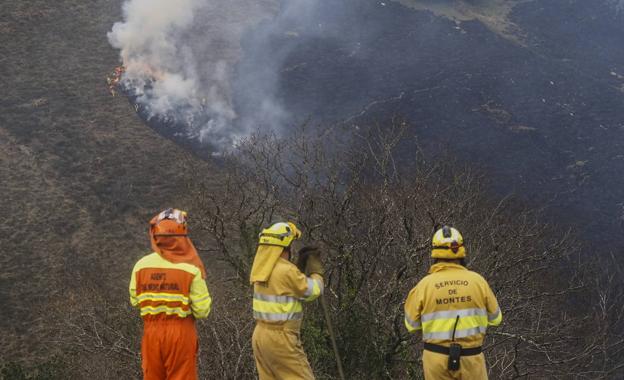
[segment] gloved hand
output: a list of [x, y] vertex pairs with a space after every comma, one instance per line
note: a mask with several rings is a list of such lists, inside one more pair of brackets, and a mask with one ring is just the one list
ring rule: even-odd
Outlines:
[[323, 277], [324, 273], [324, 268], [321, 259], [320, 251], [318, 250], [309, 253], [306, 265], [306, 275], [317, 274]]
[[299, 250], [298, 253], [297, 266], [301, 272], [305, 273], [308, 259], [309, 255], [313, 252], [318, 252], [318, 247], [314, 246], [305, 246]]

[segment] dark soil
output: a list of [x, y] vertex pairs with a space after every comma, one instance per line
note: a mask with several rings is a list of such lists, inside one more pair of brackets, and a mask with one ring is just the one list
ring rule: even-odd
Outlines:
[[[624, 37], [624, 19], [605, 3], [567, 0], [535, 1], [518, 6], [510, 16], [522, 31], [525, 46], [492, 31], [478, 21], [458, 23], [426, 12], [411, 10], [393, 2], [330, 0], [316, 3], [311, 11], [296, 17], [283, 15], [251, 32], [246, 42], [246, 60], [240, 65], [280, 65], [277, 94], [284, 107], [297, 117], [293, 122], [309, 117], [318, 122], [361, 124], [368, 120], [384, 120], [394, 115], [405, 117], [414, 125], [419, 146], [433, 156], [440, 151], [449, 152], [461, 160], [484, 168], [495, 192], [502, 195], [513, 193], [540, 207], [546, 205], [549, 215], [559, 223], [577, 228], [590, 243], [608, 242], [610, 247], [619, 246], [623, 231], [624, 170], [624, 76], [624, 52], [620, 45]], [[408, 148], [401, 157], [408, 162], [412, 154]], [[297, 31], [297, 38], [286, 31]]]

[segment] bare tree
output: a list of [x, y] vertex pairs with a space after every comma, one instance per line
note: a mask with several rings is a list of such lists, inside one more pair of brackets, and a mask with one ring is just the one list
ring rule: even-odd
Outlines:
[[[391, 127], [376, 127], [347, 134], [333, 130], [311, 132], [305, 129], [286, 139], [271, 136], [255, 136], [243, 142], [234, 153], [224, 158], [223, 168], [227, 175], [220, 191], [213, 192], [197, 189], [195, 210], [201, 214], [201, 226], [211, 237], [210, 243], [239, 278], [242, 294], [248, 291], [247, 277], [260, 228], [280, 219], [293, 219], [303, 228], [306, 241], [321, 245], [326, 253], [328, 298], [347, 370], [352, 377], [395, 378], [419, 377], [420, 344], [404, 332], [402, 303], [409, 290], [426, 272], [429, 266], [430, 235], [444, 222], [458, 226], [467, 238], [471, 267], [487, 276], [500, 299], [505, 319], [503, 326], [491, 331], [486, 346], [491, 374], [496, 378], [557, 378], [605, 376], [617, 369], [611, 365], [596, 368], [596, 355], [606, 350], [605, 339], [588, 334], [584, 328], [594, 316], [572, 305], [594, 292], [590, 274], [579, 262], [579, 251], [571, 233], [545, 225], [539, 212], [527, 209], [510, 196], [493, 204], [483, 187], [483, 181], [478, 174], [462, 166], [450, 165], [448, 159], [429, 162], [416, 152], [409, 160], [395, 158], [395, 151], [404, 142], [408, 125], [398, 120]], [[309, 306], [303, 336], [317, 374], [330, 379], [335, 370], [322, 316], [316, 306]], [[603, 308], [615, 308], [613, 301]], [[603, 316], [603, 324], [611, 320]]]
[[[305, 231], [302, 244], [313, 243], [322, 247], [327, 268], [326, 295], [348, 378], [422, 379], [421, 362], [422, 346], [417, 336], [408, 336], [403, 325], [403, 302], [409, 291], [429, 271], [431, 234], [444, 223], [457, 226], [465, 236], [470, 268], [485, 275], [498, 297], [505, 319], [501, 326], [489, 331], [484, 346], [491, 378], [572, 379], [614, 379], [624, 375], [623, 309], [624, 291], [617, 260], [590, 266], [572, 232], [544, 224], [540, 210], [531, 210], [511, 196], [495, 201], [487, 192], [480, 174], [447, 158], [429, 161], [417, 151], [403, 149], [409, 142], [409, 127], [399, 120], [390, 125], [348, 131], [333, 129], [311, 131], [304, 128], [286, 139], [272, 135], [252, 137], [242, 142], [235, 151], [221, 158], [219, 174], [199, 166], [189, 181], [190, 200], [188, 204], [198, 248], [209, 259], [209, 283], [214, 299], [214, 309], [208, 320], [199, 322], [200, 342], [200, 378], [241, 379], [256, 377], [250, 341], [254, 325], [248, 276], [260, 229], [278, 220], [293, 220]], [[122, 294], [113, 298], [96, 289], [85, 289], [56, 306], [64, 317], [52, 342], [64, 355], [68, 373], [75, 378], [140, 378], [140, 319]], [[302, 334], [307, 353], [318, 378], [335, 378], [336, 369], [323, 316], [318, 304], [306, 305], [306, 320]]]

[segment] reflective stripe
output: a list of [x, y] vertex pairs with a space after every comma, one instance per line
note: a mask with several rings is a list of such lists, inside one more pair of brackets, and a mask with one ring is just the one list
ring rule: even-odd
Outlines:
[[283, 296], [269, 295], [258, 293], [254, 293], [253, 302], [253, 308], [254, 318], [269, 321], [283, 321], [303, 318], [301, 301], [298, 298], [290, 296]]
[[304, 298], [305, 296], [306, 298], [312, 295], [314, 290], [315, 283], [314, 279], [308, 277], [307, 280], [307, 288], [304, 294]]
[[186, 306], [189, 302], [188, 297], [179, 294], [161, 293], [142, 293], [136, 298], [139, 302], [148, 300], [149, 301], [181, 302]]
[[163, 313], [168, 314], [166, 315], [171, 315], [175, 314], [181, 317], [185, 317], [191, 314], [191, 311], [186, 311], [180, 308], [171, 308], [166, 306], [152, 307], [147, 306], [141, 308], [141, 316], [148, 315], [148, 314], [153, 315]]
[[283, 296], [267, 295], [258, 293], [254, 293], [254, 299], [262, 301], [278, 303], [285, 304], [290, 303], [297, 302], [299, 301], [297, 298], [289, 296]]
[[319, 297], [323, 292], [323, 284], [322, 280], [312, 278], [308, 277], [307, 280], [307, 288], [304, 294], [304, 301], [311, 301]]
[[270, 321], [275, 321], [298, 320], [303, 318], [303, 312], [285, 313], [269, 313], [259, 312], [254, 310], [253, 314], [255, 319]]
[[253, 302], [253, 310], [261, 312], [278, 313], [285, 313], [300, 312], [303, 310], [300, 302], [296, 300], [290, 303], [281, 303], [271, 302], [254, 299]]
[[[461, 330], [457, 330], [455, 333], [455, 338], [462, 338], [483, 333], [485, 335], [487, 327], [482, 326], [477, 326], [477, 327]], [[431, 332], [423, 332], [423, 339], [427, 340], [431, 339], [448, 340], [452, 340], [453, 331]]]
[[499, 307], [494, 313], [488, 314], [488, 321], [492, 322], [498, 318], [501, 312]]
[[198, 305], [211, 300], [211, 296], [209, 295], [206, 296], [198, 300], [191, 302], [195, 305]]
[[426, 322], [431, 320], [442, 319], [449, 319], [458, 317], [481, 316], [486, 316], [487, 312], [485, 309], [474, 308], [470, 309], [465, 309], [455, 310], [441, 311], [425, 314], [421, 318], [422, 322]]
[[487, 310], [479, 308], [439, 311], [422, 315], [421, 318], [423, 333], [423, 339], [432, 339], [451, 340], [453, 335], [453, 330], [456, 329], [455, 338], [462, 338], [483, 333], [485, 333], [488, 325], [488, 315]]
[[423, 330], [426, 332], [437, 332], [452, 331], [455, 327], [457, 321], [457, 330], [467, 329], [481, 326], [485, 328], [488, 324], [487, 317], [485, 316], [469, 316], [467, 317], [461, 317], [458, 322], [456, 318], [442, 319], [431, 320], [426, 322], [422, 322]]
[[405, 316], [405, 323], [408, 330], [418, 330], [422, 328], [421, 322], [419, 321], [414, 321], [409, 318], [410, 317]]

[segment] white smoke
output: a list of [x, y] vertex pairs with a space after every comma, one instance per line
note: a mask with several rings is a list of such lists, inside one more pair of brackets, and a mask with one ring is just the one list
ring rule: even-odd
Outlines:
[[232, 104], [231, 76], [240, 51], [239, 41], [246, 27], [266, 16], [264, 10], [247, 7], [246, 13], [228, 19], [223, 15], [234, 8], [243, 9], [243, 3], [251, 0], [236, 0], [228, 2], [218, 2], [214, 0], [127, 0], [123, 6], [124, 21], [115, 23], [107, 36], [111, 45], [120, 50], [121, 59], [126, 69], [123, 79], [124, 85], [136, 91], [137, 101], [150, 116], [185, 126], [187, 137], [220, 146], [230, 145], [241, 136], [249, 132], [250, 125], [236, 123], [237, 115]]
[[619, 13], [624, 12], [624, 0], [610, 0], [611, 5], [613, 5], [618, 14]]

